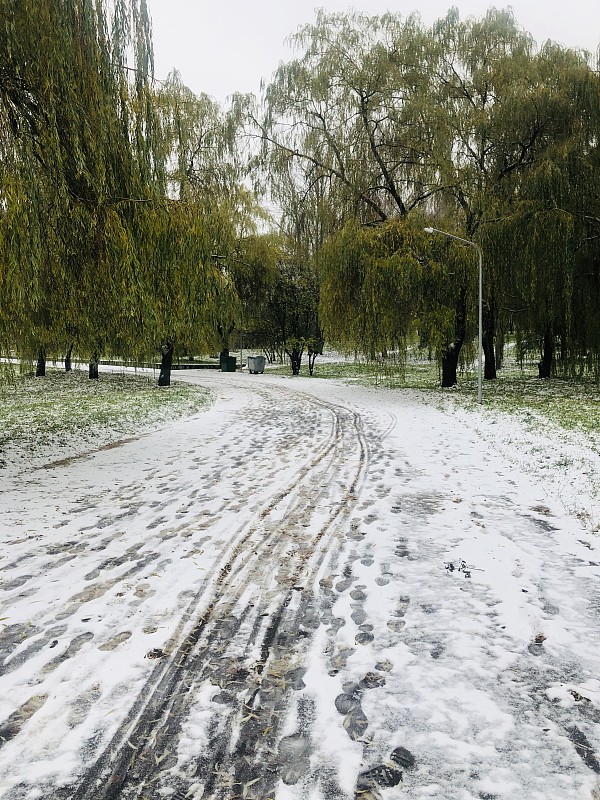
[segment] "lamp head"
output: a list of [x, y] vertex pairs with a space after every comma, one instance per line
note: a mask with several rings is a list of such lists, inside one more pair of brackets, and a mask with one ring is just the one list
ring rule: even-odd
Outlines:
[[431, 234], [434, 233], [434, 229], [430, 227], [425, 227], [424, 230], [424, 232]]

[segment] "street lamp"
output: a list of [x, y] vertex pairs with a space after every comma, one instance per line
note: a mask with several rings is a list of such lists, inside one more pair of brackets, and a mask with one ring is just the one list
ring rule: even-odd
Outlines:
[[476, 249], [479, 260], [479, 285], [478, 308], [478, 403], [482, 404], [482, 310], [483, 304], [482, 251], [478, 244], [472, 241], [438, 229], [430, 227], [425, 227], [424, 231], [430, 234], [439, 234], [461, 242]]

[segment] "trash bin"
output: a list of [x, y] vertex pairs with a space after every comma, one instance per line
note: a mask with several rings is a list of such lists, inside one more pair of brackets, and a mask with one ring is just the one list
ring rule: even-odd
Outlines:
[[261, 374], [264, 372], [265, 364], [265, 356], [248, 356], [247, 362], [248, 366], [248, 371], [252, 374]]
[[222, 356], [220, 361], [221, 371], [224, 372], [236, 372], [236, 356]]

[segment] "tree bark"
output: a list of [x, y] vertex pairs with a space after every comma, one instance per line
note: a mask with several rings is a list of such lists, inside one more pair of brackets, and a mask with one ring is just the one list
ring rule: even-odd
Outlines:
[[302, 351], [297, 348], [293, 348], [290, 353], [290, 357], [293, 375], [299, 375], [300, 371], [302, 356]]
[[71, 343], [66, 353], [64, 362], [65, 366], [65, 372], [72, 371], [72, 363], [71, 358], [73, 347]]
[[454, 339], [448, 346], [442, 358], [442, 387], [447, 388], [457, 384], [457, 368], [459, 359], [460, 351], [464, 343], [466, 335], [466, 290], [463, 286], [460, 291], [457, 300], [455, 315], [455, 335]]
[[551, 377], [554, 354], [554, 337], [551, 329], [549, 326], [544, 333], [542, 349], [542, 358], [538, 364], [539, 378], [542, 379], [547, 379]]
[[317, 356], [323, 354], [324, 341], [321, 335], [317, 339], [313, 339], [308, 346], [307, 354], [308, 354], [309, 373], [312, 377], [314, 370], [314, 366]]
[[442, 387], [447, 388], [451, 387], [457, 384], [457, 372], [458, 360], [460, 351], [456, 349], [453, 342], [446, 350], [442, 358]]
[[496, 337], [496, 307], [494, 301], [493, 291], [490, 301], [483, 310], [483, 321], [482, 346], [484, 358], [483, 377], [488, 381], [495, 381], [497, 376], [496, 373], [496, 352], [494, 348], [494, 340]]
[[94, 353], [89, 363], [88, 375], [89, 379], [94, 380], [98, 380], [99, 376], [98, 354]]
[[497, 333], [495, 343], [495, 347], [496, 363], [497, 369], [501, 369], [503, 367], [504, 353], [504, 330], [502, 327]]
[[221, 371], [227, 371], [227, 360], [230, 353], [229, 348], [224, 346], [220, 352], [220, 365]]
[[496, 361], [494, 345], [495, 333], [495, 321], [494, 304], [492, 300], [486, 309], [484, 309], [483, 322], [482, 345], [484, 356], [484, 378], [487, 380], [494, 380], [497, 378], [496, 365]]
[[486, 332], [484, 331], [482, 347], [484, 356], [484, 378], [487, 380], [495, 380], [497, 377], [496, 363], [494, 345], [493, 336], [486, 335]]
[[171, 378], [172, 359], [174, 348], [172, 342], [166, 342], [161, 348], [161, 367], [158, 382], [158, 386], [170, 386]]
[[221, 371], [228, 371], [227, 360], [230, 354], [229, 345], [230, 338], [235, 328], [235, 323], [230, 324], [226, 329], [221, 323], [217, 323], [217, 330], [221, 342], [220, 361]]
[[35, 377], [45, 377], [46, 373], [46, 359], [45, 350], [42, 346], [38, 350]]

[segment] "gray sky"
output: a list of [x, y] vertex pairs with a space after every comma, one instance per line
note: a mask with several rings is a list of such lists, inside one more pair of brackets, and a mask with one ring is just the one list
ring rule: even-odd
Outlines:
[[[400, 0], [357, 0], [353, 3], [338, 0], [209, 0], [147, 0], [153, 23], [156, 78], [163, 79], [174, 66], [181, 72], [184, 83], [196, 93], [205, 92], [222, 103], [234, 91], [258, 93], [261, 77], [269, 80], [280, 62], [290, 60], [295, 54], [283, 41], [300, 26], [313, 20], [315, 8], [322, 7], [330, 11], [346, 11], [353, 7], [358, 11], [370, 14], [380, 14], [390, 10], [404, 16], [417, 9], [424, 23], [429, 24], [446, 13], [450, 5], [458, 6], [462, 20], [473, 15], [480, 18], [491, 4], [482, 0]], [[570, 47], [581, 47], [595, 52], [600, 44], [600, 0], [514, 0], [510, 3], [495, 2], [496, 7], [503, 8], [511, 4], [519, 24], [532, 34], [538, 43], [550, 39]]]

